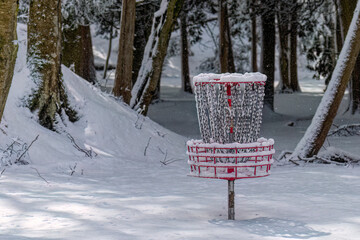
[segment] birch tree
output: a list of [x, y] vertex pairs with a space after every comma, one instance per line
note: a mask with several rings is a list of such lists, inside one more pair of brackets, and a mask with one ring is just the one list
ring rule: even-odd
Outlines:
[[338, 60], [327, 89], [319, 105], [310, 125], [305, 133], [305, 134], [296, 147], [294, 152], [290, 157], [291, 159], [295, 159], [299, 157], [310, 157], [316, 155], [321, 148], [331, 127], [337, 112], [353, 70], [360, 50], [360, 1], [358, 1], [345, 41]]
[[132, 91], [132, 96], [130, 106], [146, 115], [147, 111], [157, 87], [160, 80], [162, 69], [168, 46], [171, 33], [181, 9], [184, 0], [162, 0], [159, 10], [154, 15], [151, 33], [147, 42], [145, 49], [141, 67], [139, 71], [138, 77]]
[[30, 76], [37, 86], [33, 90], [33, 94], [30, 96], [29, 105], [30, 110], [36, 111], [39, 119], [39, 123], [48, 129], [55, 130], [55, 125], [58, 117], [65, 117], [63, 113], [67, 115], [70, 121], [77, 121], [76, 112], [69, 107], [66, 93], [63, 85], [61, 71], [61, 0], [30, 0], [28, 31], [28, 47], [27, 60], [30, 71]]
[[16, 39], [16, 30], [17, 4], [17, 0], [4, 0], [0, 2], [0, 123], [2, 118], [7, 98], [12, 81], [17, 52], [17, 46], [14, 42]]

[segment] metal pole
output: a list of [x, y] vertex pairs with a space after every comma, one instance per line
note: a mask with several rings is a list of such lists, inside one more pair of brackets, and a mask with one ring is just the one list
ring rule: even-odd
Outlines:
[[228, 220], [235, 220], [235, 201], [234, 184], [234, 180], [228, 180]]

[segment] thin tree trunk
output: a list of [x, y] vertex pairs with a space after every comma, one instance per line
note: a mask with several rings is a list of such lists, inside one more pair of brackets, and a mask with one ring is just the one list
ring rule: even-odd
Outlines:
[[112, 49], [113, 32], [113, 26], [111, 25], [110, 29], [110, 33], [108, 49], [107, 55], [104, 67], [103, 79], [106, 79], [107, 75], [107, 72], [110, 58]]
[[69, 107], [65, 91], [61, 77], [61, 0], [31, 0], [30, 4], [28, 30], [28, 63], [30, 71], [30, 76], [37, 86], [30, 98], [29, 106], [30, 110], [37, 111], [39, 119], [39, 123], [48, 129], [55, 130], [56, 116], [62, 116], [63, 109], [71, 121], [77, 121], [76, 112]]
[[343, 48], [340, 55], [335, 68], [333, 72], [331, 80], [312, 121], [305, 134], [297, 146], [291, 158], [302, 157], [310, 157], [316, 155], [323, 145], [337, 112], [353, 70], [360, 51], [360, 1], [358, 1], [349, 30], [346, 37]]
[[6, 0], [4, 1], [0, 1], [0, 123], [2, 118], [11, 84], [14, 70], [17, 53], [17, 45], [13, 42], [17, 39], [16, 31], [17, 13], [17, 9], [18, 5], [17, 0]]
[[288, 14], [286, 14], [285, 9], [286, 8], [282, 5], [284, 4], [281, 0], [280, 5], [280, 10], [277, 15], [278, 15], [278, 24], [279, 36], [280, 56], [279, 60], [280, 66], [280, 81], [281, 91], [284, 92], [288, 92], [291, 88], [290, 84], [289, 67], [289, 21], [290, 23]]
[[115, 84], [113, 90], [114, 96], [118, 97], [122, 97], [125, 103], [129, 104], [131, 99], [132, 79], [132, 72], [133, 52], [134, 44], [133, 46], [135, 27], [135, 20], [136, 0], [123, 0], [122, 5], [121, 21], [120, 32], [119, 49], [118, 56], [117, 65], [115, 77]]
[[298, 26], [298, 19], [297, 14], [298, 16], [297, 10], [298, 12], [297, 0], [293, 0], [294, 7], [291, 15], [291, 19], [290, 40], [290, 85], [293, 92], [296, 92], [301, 91], [300, 86], [298, 80], [297, 56], [297, 46]]
[[192, 93], [192, 89], [190, 80], [189, 63], [189, 53], [188, 46], [187, 21], [187, 12], [186, 14], [185, 10], [187, 7], [187, 0], [185, 0], [183, 9], [180, 15], [180, 20], [181, 40], [181, 64], [182, 72], [181, 70], [182, 83], [182, 87], [183, 91], [187, 92]]
[[235, 68], [232, 48], [230, 30], [229, 21], [228, 19], [227, 0], [220, 0], [218, 1], [219, 5], [219, 15], [220, 37], [220, 53], [219, 51], [220, 59], [220, 69], [222, 73], [230, 72], [229, 73], [235, 72]]
[[130, 106], [137, 110], [141, 111], [145, 116], [147, 113], [148, 107], [152, 99], [161, 76], [162, 69], [168, 46], [172, 30], [175, 22], [181, 10], [183, 0], [162, 0], [161, 7], [155, 14], [151, 33], [145, 49], [144, 56], [137, 80], [132, 92], [132, 98]]
[[[251, 7], [251, 15], [252, 13], [251, 20], [251, 40], [252, 48], [251, 52], [252, 64], [252, 71], [254, 72], [258, 72], [257, 59], [257, 20], [254, 7]], [[257, 0], [253, 0], [253, 3], [256, 4]]]
[[77, 25], [69, 29], [64, 29], [63, 36], [63, 41], [62, 62], [65, 66], [73, 68], [75, 73], [92, 84], [96, 84], [96, 72], [94, 63], [94, 59], [92, 47], [92, 42], [90, 29], [90, 25]]
[[[267, 77], [267, 79], [265, 87], [265, 91], [264, 104], [268, 106], [272, 110], [274, 110], [274, 84], [275, 62], [275, 15], [273, 11], [267, 12], [269, 13], [262, 14], [262, 50], [261, 54], [262, 60], [262, 71]], [[274, 9], [275, 7], [274, 1], [270, 0], [262, 0], [262, 4], [266, 6], [271, 9]]]

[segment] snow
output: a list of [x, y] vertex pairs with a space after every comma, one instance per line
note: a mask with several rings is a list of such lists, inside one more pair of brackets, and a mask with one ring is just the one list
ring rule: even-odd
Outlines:
[[238, 82], [242, 83], [257, 82], [265, 82], [267, 78], [266, 75], [259, 73], [243, 73], [245, 74], [233, 73], [218, 74], [210, 73], [202, 73], [198, 75], [193, 77], [193, 82], [196, 83], [202, 83], [206, 82], [215, 83], [230, 82], [234, 82], [238, 83]]
[[[167, 240], [231, 239], [282, 240], [286, 239], [357, 240], [360, 234], [360, 200], [358, 196], [360, 189], [360, 170], [358, 166], [340, 167], [331, 165], [275, 166], [270, 177], [236, 181], [235, 188], [235, 221], [227, 221], [227, 181], [202, 179], [186, 176], [189, 172], [186, 153], [186, 142], [189, 136], [199, 139], [198, 125], [193, 95], [180, 93], [177, 88], [170, 88], [175, 79], [163, 78], [162, 101], [150, 107], [149, 116], [154, 119], [162, 119], [163, 124], [186, 137], [173, 133], [148, 118], [143, 118], [122, 103], [82, 80], [63, 66], [63, 74], [70, 102], [79, 113], [79, 122], [59, 124], [59, 133], [52, 132], [38, 125], [34, 114], [23, 106], [23, 96], [30, 93], [32, 82], [28, 79], [29, 72], [25, 65], [26, 37], [26, 27], [19, 24], [19, 50], [14, 79], [0, 128], [0, 148], [2, 149], [12, 142], [12, 138], [18, 137], [24, 142], [29, 143], [39, 134], [38, 139], [29, 150], [30, 165], [1, 167], [0, 186], [0, 239], [6, 240], [97, 239], [116, 240], [148, 239]], [[321, 94], [300, 93], [276, 95], [275, 104], [286, 115], [274, 114], [265, 109], [261, 136], [275, 139], [278, 153], [286, 149], [293, 149], [310, 123], [310, 117], [321, 98]], [[334, 136], [329, 139], [331, 145], [359, 155], [359, 136], [346, 137]], [[83, 153], [76, 150], [67, 136], [69, 132], [79, 146], [89, 149], [98, 154], [92, 158], [85, 157]], [[335, 122], [344, 124], [359, 121], [359, 117], [341, 116]], [[288, 121], [294, 121], [294, 126], [287, 126]], [[305, 81], [310, 89], [310, 81]]]

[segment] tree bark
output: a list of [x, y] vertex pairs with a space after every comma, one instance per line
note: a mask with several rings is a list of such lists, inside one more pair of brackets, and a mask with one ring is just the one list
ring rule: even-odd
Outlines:
[[300, 86], [298, 80], [297, 58], [297, 46], [298, 26], [298, 16], [297, 18], [298, 13], [298, 9], [297, 0], [292, 0], [293, 2], [293, 10], [291, 16], [290, 40], [290, 85], [293, 92], [296, 92], [301, 91]]
[[4, 1], [0, 1], [0, 123], [2, 118], [6, 103], [7, 98], [10, 88], [13, 76], [17, 53], [17, 46], [14, 42], [17, 38], [16, 31], [17, 13], [17, 9], [18, 5], [17, 0], [6, 0]]
[[323, 145], [337, 112], [353, 70], [360, 51], [360, 0], [356, 6], [350, 28], [347, 34], [344, 44], [327, 89], [316, 112], [311, 124], [308, 128], [304, 136], [299, 143], [291, 157], [291, 158], [302, 157], [310, 157], [316, 155]]
[[[262, 22], [262, 51], [261, 53], [262, 71], [267, 77], [265, 88], [265, 92], [264, 103], [267, 106], [272, 110], [274, 110], [274, 83], [275, 61], [275, 15], [274, 11], [270, 11], [261, 15]], [[262, 3], [270, 9], [275, 9], [275, 4], [273, 0], [262, 0], [261, 4]]]
[[280, 67], [280, 80], [281, 92], [286, 92], [290, 90], [291, 88], [290, 84], [289, 67], [289, 25], [290, 21], [288, 14], [284, 11], [286, 11], [286, 9], [283, 1], [279, 1], [280, 7], [279, 5], [280, 10], [277, 15], [278, 17], [278, 23], [279, 39], [280, 55], [279, 59]]
[[120, 32], [119, 47], [117, 64], [115, 78], [115, 84], [113, 90], [114, 96], [118, 97], [122, 97], [125, 103], [129, 104], [131, 99], [132, 81], [132, 71], [134, 40], [135, 24], [135, 20], [136, 0], [123, 0], [122, 5], [121, 19]]
[[69, 67], [73, 67], [75, 73], [92, 84], [96, 84], [96, 72], [94, 63], [94, 59], [92, 47], [92, 42], [90, 29], [90, 25], [76, 25], [72, 28], [68, 29], [64, 29], [63, 36], [63, 41], [62, 62], [65, 66]]
[[180, 15], [180, 20], [181, 40], [181, 66], [182, 72], [181, 70], [182, 83], [182, 87], [183, 91], [191, 93], [193, 93], [192, 90], [190, 79], [189, 62], [189, 52], [188, 48], [189, 46], [188, 42], [187, 23], [187, 14], [185, 10], [187, 7], [187, 1], [189, 0], [184, 0], [184, 4], [183, 9]]
[[[350, 85], [350, 96], [351, 100], [350, 105], [351, 114], [360, 113], [360, 68], [359, 70], [360, 64], [360, 56], [358, 56], [355, 67], [352, 74], [352, 77]], [[341, 0], [343, 1], [338, 1], [338, 6], [340, 14], [340, 20], [342, 32], [342, 37], [346, 36], [349, 27], [351, 22], [351, 18], [353, 14], [354, 10], [356, 6], [356, 2], [355, 1], [347, 0]]]
[[[251, 51], [252, 65], [252, 71], [254, 72], [258, 72], [257, 59], [257, 20], [254, 7], [253, 5], [251, 8], [251, 41], [252, 47]], [[257, 0], [253, 0], [253, 3], [256, 4]]]
[[148, 4], [144, 4], [136, 7], [135, 35], [134, 40], [133, 64], [133, 70], [132, 81], [134, 85], [136, 82], [142, 62], [144, 55], [145, 47], [151, 32], [152, 26], [152, 22], [154, 15], [154, 13], [157, 9], [157, 1], [152, 0], [152, 1], [148, 0]]
[[231, 73], [235, 72], [235, 68], [232, 48], [230, 30], [229, 21], [228, 19], [227, 0], [220, 0], [218, 1], [219, 5], [219, 16], [220, 38], [220, 50], [219, 54], [220, 58], [220, 69], [222, 73], [227, 73], [227, 72]]
[[111, 24], [110, 31], [109, 42], [107, 55], [104, 67], [103, 78], [104, 79], [106, 79], [107, 75], [107, 71], [108, 67], [111, 54], [112, 48], [113, 32], [113, 27]]
[[61, 0], [31, 0], [30, 4], [28, 30], [28, 64], [30, 71], [30, 76], [37, 86], [30, 98], [29, 106], [30, 110], [37, 111], [39, 119], [39, 123], [45, 127], [55, 131], [56, 116], [62, 116], [63, 109], [71, 121], [77, 121], [76, 112], [69, 107], [61, 76]]
[[145, 115], [147, 114], [148, 107], [152, 99], [161, 76], [162, 69], [168, 46], [172, 30], [175, 22], [181, 10], [183, 0], [162, 0], [161, 7], [155, 14], [151, 33], [145, 49], [144, 56], [137, 80], [132, 92], [132, 98], [130, 106]]

